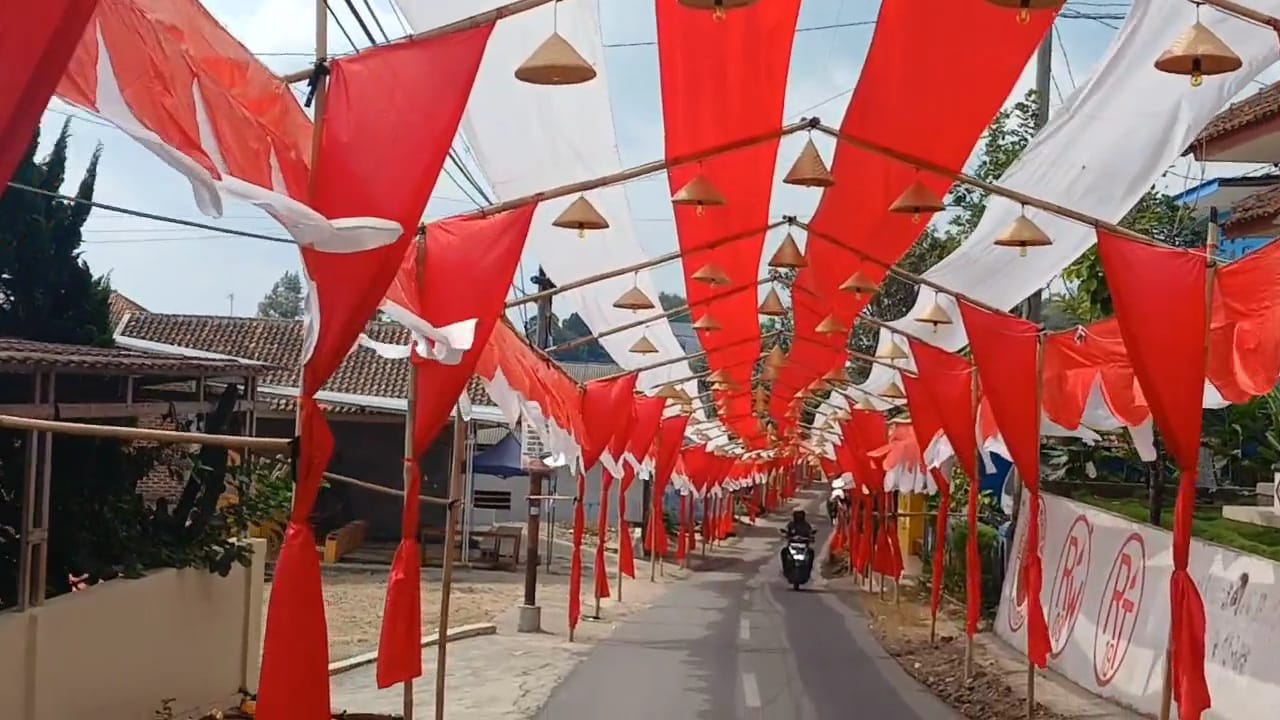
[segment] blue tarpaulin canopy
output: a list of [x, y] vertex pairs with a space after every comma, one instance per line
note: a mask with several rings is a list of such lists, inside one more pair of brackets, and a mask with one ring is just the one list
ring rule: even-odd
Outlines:
[[509, 433], [493, 446], [473, 456], [472, 467], [474, 473], [504, 478], [527, 475], [527, 471], [522, 466], [522, 447], [520, 441], [513, 433]]

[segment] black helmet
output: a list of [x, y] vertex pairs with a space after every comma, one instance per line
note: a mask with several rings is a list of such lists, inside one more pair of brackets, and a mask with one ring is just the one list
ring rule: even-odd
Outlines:
[[793, 511], [793, 521], [798, 522], [805, 521], [806, 517], [805, 511], [801, 509], [797, 509]]

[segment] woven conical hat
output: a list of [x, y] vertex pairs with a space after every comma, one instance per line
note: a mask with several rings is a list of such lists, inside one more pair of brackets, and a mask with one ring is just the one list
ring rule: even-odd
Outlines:
[[523, 82], [540, 85], [565, 85], [585, 83], [595, 78], [597, 73], [593, 67], [558, 33], [552, 33], [515, 71], [515, 77]]

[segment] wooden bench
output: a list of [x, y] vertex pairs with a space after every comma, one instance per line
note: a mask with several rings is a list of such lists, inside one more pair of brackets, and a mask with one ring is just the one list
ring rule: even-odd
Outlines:
[[327, 534], [325, 541], [323, 553], [323, 563], [330, 564], [338, 562], [342, 557], [364, 544], [367, 528], [367, 522], [363, 520], [357, 520], [346, 524], [342, 527]]
[[[473, 530], [470, 534], [470, 538], [480, 551], [479, 566], [492, 569], [509, 569], [514, 571], [520, 564], [523, 530], [519, 527], [500, 527], [484, 530]], [[443, 551], [444, 532], [443, 528], [423, 528], [420, 536], [423, 549], [423, 564], [443, 563]], [[460, 550], [462, 543], [462, 532], [454, 531], [454, 551]], [[510, 552], [503, 552], [506, 547], [510, 547]]]

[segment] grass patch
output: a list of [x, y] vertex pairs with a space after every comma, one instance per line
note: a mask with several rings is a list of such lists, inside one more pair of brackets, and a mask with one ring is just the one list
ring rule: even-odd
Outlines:
[[[1192, 531], [1194, 537], [1280, 562], [1280, 529], [1239, 522], [1223, 518], [1220, 507], [1196, 507]], [[1081, 492], [1073, 499], [1116, 513], [1145, 524], [1148, 516], [1145, 500], [1104, 498]], [[1167, 508], [1162, 512], [1161, 526], [1171, 531], [1173, 523], [1173, 508]]]

